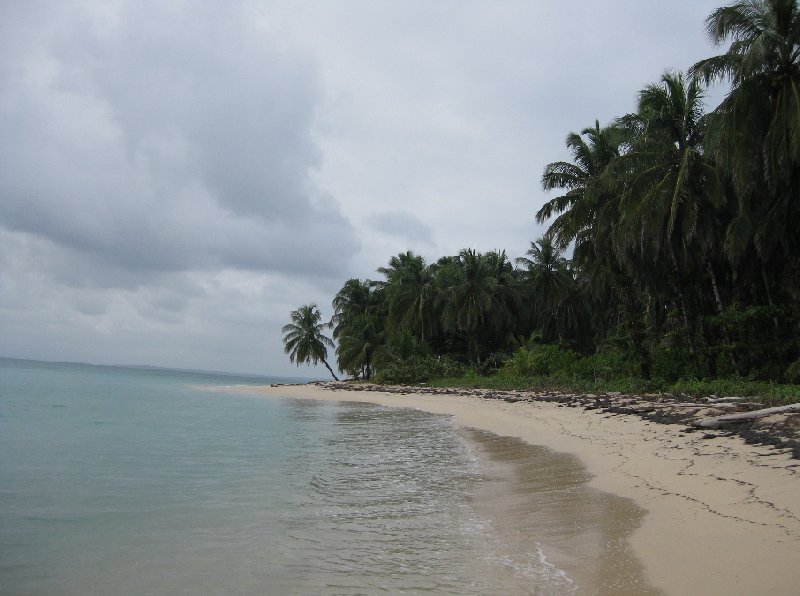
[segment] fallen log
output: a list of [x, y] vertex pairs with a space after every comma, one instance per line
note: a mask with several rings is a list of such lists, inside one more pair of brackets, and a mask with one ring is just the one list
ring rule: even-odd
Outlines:
[[790, 405], [766, 408], [753, 411], [734, 414], [729, 414], [710, 418], [706, 418], [692, 423], [694, 427], [715, 429], [728, 424], [733, 424], [764, 417], [780, 413], [800, 413], [800, 403], [790, 404]]

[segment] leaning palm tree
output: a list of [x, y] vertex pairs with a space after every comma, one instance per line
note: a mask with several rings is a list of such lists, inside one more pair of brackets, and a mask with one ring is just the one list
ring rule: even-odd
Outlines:
[[284, 351], [289, 354], [290, 360], [298, 366], [302, 363], [315, 365], [319, 362], [323, 363], [335, 380], [339, 380], [327, 362], [327, 348], [334, 345], [331, 339], [323, 334], [323, 330], [331, 325], [321, 322], [321, 315], [315, 303], [302, 306], [291, 312], [291, 322], [282, 328], [284, 347]]

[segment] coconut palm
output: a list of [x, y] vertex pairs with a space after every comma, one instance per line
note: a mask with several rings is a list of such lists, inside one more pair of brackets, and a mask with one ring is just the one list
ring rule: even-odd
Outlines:
[[525, 256], [517, 258], [516, 263], [524, 267], [523, 277], [533, 312], [533, 319], [549, 340], [556, 334], [563, 335], [564, 328], [554, 330], [560, 326], [559, 314], [570, 292], [574, 290], [574, 281], [568, 267], [568, 263], [554, 243], [551, 236], [547, 235], [532, 243]]
[[[702, 149], [704, 127], [702, 93], [697, 79], [687, 81], [683, 74], [667, 71], [659, 83], [646, 86], [639, 94], [637, 112], [620, 119], [618, 125], [630, 131], [629, 151], [609, 169], [626, 179], [621, 212], [621, 224], [616, 242], [651, 296], [664, 288], [663, 279], [669, 279], [669, 299], [679, 310], [690, 352], [696, 354], [694, 338], [697, 334], [697, 317], [691, 314], [687, 295], [689, 263], [702, 262], [701, 245], [696, 241], [700, 222], [712, 218], [714, 207], [710, 201], [709, 184], [714, 172]], [[648, 275], [648, 269], [655, 271], [658, 275]]]
[[467, 341], [467, 347], [470, 357], [480, 364], [480, 349], [478, 341], [479, 334], [484, 325], [492, 324], [491, 316], [498, 314], [494, 309], [497, 304], [497, 279], [493, 274], [490, 260], [480, 253], [472, 249], [461, 250], [457, 260], [444, 266], [439, 273], [441, 288], [437, 301], [441, 311], [443, 329], [450, 333], [455, 332], [463, 334]]
[[[585, 128], [580, 134], [569, 133], [566, 143], [573, 156], [573, 162], [555, 162], [546, 166], [542, 178], [543, 190], [566, 190], [566, 193], [547, 202], [536, 214], [537, 222], [541, 223], [556, 215], [546, 233], [552, 240], [554, 247], [564, 251], [574, 241], [573, 262], [582, 272], [586, 288], [599, 303], [611, 303], [604, 296], [609, 293], [629, 292], [631, 284], [612, 249], [619, 229], [619, 212], [622, 193], [621, 184], [625, 177], [618, 174], [608, 176], [609, 167], [617, 161], [627, 145], [629, 131], [618, 126], [601, 127], [596, 120], [594, 127]], [[599, 319], [609, 318], [604, 314]]]
[[728, 229], [725, 247], [730, 258], [738, 262], [752, 242], [763, 259], [769, 259], [777, 249], [782, 249], [784, 257], [795, 259], [800, 250], [800, 241], [797, 229], [800, 222], [800, 199], [796, 191], [800, 178], [800, 13], [797, 0], [747, 0], [717, 9], [706, 20], [707, 33], [716, 45], [731, 40], [731, 45], [726, 53], [698, 62], [692, 69], [693, 73], [707, 83], [728, 79], [731, 84], [730, 92], [712, 116], [708, 145], [711, 152], [733, 181], [739, 204], [738, 213]]
[[575, 251], [579, 253], [586, 250], [593, 244], [593, 234], [599, 226], [600, 219], [611, 220], [615, 215], [613, 203], [614, 195], [608, 193], [602, 182], [604, 173], [611, 162], [618, 158], [624, 138], [622, 131], [615, 127], [601, 128], [597, 120], [595, 126], [583, 129], [580, 134], [570, 133], [565, 141], [573, 157], [573, 162], [554, 162], [547, 165], [542, 177], [542, 188], [547, 191], [559, 189], [566, 190], [564, 194], [548, 201], [536, 214], [537, 222], [542, 223], [555, 216], [547, 232], [559, 248], [564, 249], [572, 242], [576, 243]]
[[411, 251], [407, 251], [404, 253], [400, 253], [396, 256], [392, 256], [387, 267], [381, 267], [376, 270], [387, 278], [385, 282], [381, 281], [374, 282], [376, 285], [381, 286], [391, 283], [395, 276], [399, 275], [404, 268], [411, 266], [420, 258]]
[[385, 342], [375, 353], [373, 359], [375, 369], [378, 371], [392, 365], [402, 365], [409, 362], [412, 358], [424, 355], [427, 351], [426, 346], [419, 341], [416, 337], [407, 330], [403, 330], [396, 333], [390, 334]]
[[384, 287], [387, 293], [389, 327], [394, 330], [406, 329], [412, 332], [423, 342], [430, 333], [432, 322], [432, 313], [434, 293], [433, 272], [426, 264], [424, 258], [409, 252], [391, 258], [389, 267], [379, 269], [387, 278]]
[[[594, 127], [585, 128], [580, 134], [570, 133], [567, 138], [567, 145], [573, 156], [573, 162], [555, 162], [546, 166], [542, 179], [543, 190], [566, 190], [565, 194], [550, 200], [536, 214], [537, 221], [541, 223], [554, 216], [547, 233], [556, 248], [564, 250], [574, 241], [573, 267], [580, 271], [582, 293], [596, 306], [603, 306], [602, 310], [596, 310], [593, 317], [601, 336], [618, 324], [621, 315], [631, 330], [637, 326], [629, 314], [635, 309], [623, 309], [622, 314], [617, 307], [624, 297], [628, 302], [636, 299], [632, 277], [623, 265], [624, 259], [614, 251], [620, 228], [620, 205], [626, 177], [622, 167], [615, 165], [628, 147], [630, 130], [616, 125], [601, 128], [596, 120]], [[616, 168], [612, 176], [608, 170], [613, 164]], [[631, 331], [633, 337], [639, 336]]]
[[334, 345], [331, 339], [323, 334], [323, 330], [331, 325], [321, 322], [321, 315], [315, 304], [307, 304], [291, 312], [291, 322], [282, 328], [284, 351], [289, 354], [290, 360], [298, 366], [302, 363], [315, 365], [322, 362], [332, 375], [334, 379], [339, 380], [327, 362], [327, 348]]
[[373, 372], [373, 357], [376, 351], [383, 343], [383, 331], [376, 316], [365, 312], [357, 315], [342, 329], [338, 337], [337, 355], [339, 368], [357, 378], [369, 379]]
[[544, 306], [549, 309], [560, 301], [569, 289], [571, 278], [568, 269], [567, 262], [562, 253], [555, 245], [551, 236], [546, 235], [537, 241], [531, 242], [531, 246], [526, 253], [527, 257], [518, 257], [514, 261], [525, 268], [524, 277], [532, 287], [534, 296], [538, 302], [537, 306]]
[[375, 313], [378, 305], [370, 280], [363, 281], [353, 278], [346, 281], [344, 285], [335, 296], [332, 302], [334, 313], [331, 323], [333, 327], [333, 337], [338, 338], [343, 329], [356, 317], [363, 313]]
[[618, 162], [620, 168], [629, 178], [622, 207], [622, 215], [630, 241], [639, 244], [641, 252], [650, 254], [655, 261], [663, 249], [668, 252], [681, 241], [687, 244], [694, 238], [698, 229], [698, 220], [710, 207], [707, 181], [713, 176], [713, 168], [704, 155], [702, 148], [704, 128], [702, 93], [697, 80], [686, 81], [684, 74], [666, 71], [659, 83], [646, 86], [639, 94], [637, 112], [620, 119], [619, 124], [628, 128], [632, 139], [630, 149]]

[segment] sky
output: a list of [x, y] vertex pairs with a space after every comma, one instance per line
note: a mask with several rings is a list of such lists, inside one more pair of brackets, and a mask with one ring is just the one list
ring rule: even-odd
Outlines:
[[[349, 277], [380, 279], [376, 269], [407, 249], [433, 260], [464, 248], [505, 249], [513, 260], [547, 229], [533, 218], [547, 197], [539, 181], [545, 164], [569, 158], [563, 142], [568, 133], [633, 112], [638, 91], [670, 69], [685, 70], [700, 59], [723, 52], [705, 37], [703, 21], [723, 0], [600, 0], [572, 4], [553, 0], [278, 0], [274, 1], [102, 0], [0, 0], [0, 356], [104, 364], [134, 364], [279, 375], [326, 376], [324, 368], [296, 368], [282, 351], [281, 328], [298, 305], [315, 302], [328, 319], [332, 297]], [[708, 102], [712, 108], [722, 94], [712, 90]]]

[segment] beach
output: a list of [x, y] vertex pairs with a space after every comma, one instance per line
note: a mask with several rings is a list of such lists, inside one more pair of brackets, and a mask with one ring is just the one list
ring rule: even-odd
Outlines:
[[637, 416], [584, 409], [546, 401], [507, 401], [455, 394], [443, 395], [416, 389], [401, 393], [331, 389], [322, 384], [241, 387], [245, 391], [276, 397], [374, 403], [390, 407], [409, 408], [451, 417], [459, 427], [484, 431], [579, 458], [591, 474], [590, 487], [630, 500], [647, 512], [629, 537], [630, 548], [641, 564], [648, 584], [667, 594], [796, 594], [800, 583], [800, 462], [785, 450], [745, 443], [740, 437], [686, 431], [686, 425], [654, 423]]

